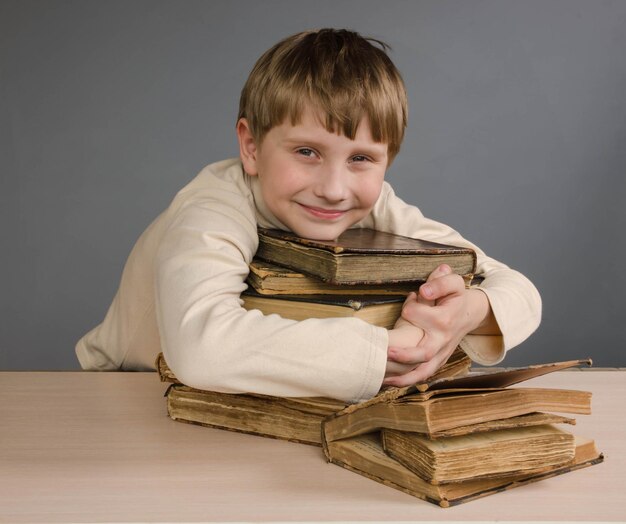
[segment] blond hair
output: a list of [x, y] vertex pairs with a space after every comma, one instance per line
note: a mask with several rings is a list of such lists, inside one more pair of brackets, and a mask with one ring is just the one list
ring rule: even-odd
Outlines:
[[358, 33], [346, 30], [322, 29], [299, 33], [283, 39], [263, 54], [255, 64], [242, 90], [238, 118], [247, 118], [253, 136], [260, 144], [268, 131], [288, 118], [293, 126], [298, 123], [308, 102], [319, 112], [328, 131], [343, 134], [353, 140], [359, 124], [364, 117], [368, 118], [374, 141], [387, 144], [390, 163], [399, 150], [407, 123], [407, 96], [401, 75], [386, 53], [388, 46], [379, 40], [362, 37]]

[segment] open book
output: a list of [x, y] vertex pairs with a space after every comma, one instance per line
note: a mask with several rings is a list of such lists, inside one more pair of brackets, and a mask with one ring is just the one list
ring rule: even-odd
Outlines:
[[423, 433], [434, 437], [441, 436], [442, 432], [462, 427], [483, 424], [483, 428], [490, 428], [485, 423], [543, 411], [563, 413], [589, 414], [591, 410], [591, 393], [575, 390], [536, 388], [514, 388], [508, 387], [520, 382], [555, 371], [590, 363], [589, 359], [532, 366], [498, 372], [483, 371], [455, 378], [441, 379], [434, 377], [428, 382], [402, 388], [392, 388], [367, 401], [348, 406], [324, 421], [325, 438], [330, 441], [371, 432], [386, 428]]

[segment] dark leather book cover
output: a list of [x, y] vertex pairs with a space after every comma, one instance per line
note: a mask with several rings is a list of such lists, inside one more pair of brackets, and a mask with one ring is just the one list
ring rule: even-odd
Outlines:
[[426, 254], [430, 253], [437, 254], [474, 254], [473, 250], [468, 248], [452, 246], [424, 240], [411, 238], [381, 231], [365, 228], [356, 228], [347, 230], [335, 240], [329, 241], [302, 238], [291, 232], [274, 229], [259, 229], [259, 237], [266, 236], [276, 239], [297, 244], [311, 248], [322, 249], [337, 254], [348, 254], [352, 253], [367, 254]]
[[261, 259], [305, 273], [335, 284], [376, 284], [395, 283], [426, 280], [432, 271], [442, 263], [447, 263], [454, 272], [470, 280], [476, 269], [476, 253], [472, 249], [445, 245], [368, 229], [357, 229], [346, 230], [337, 240], [325, 241], [306, 239], [289, 232], [271, 229], [259, 229], [259, 244], [256, 256]]

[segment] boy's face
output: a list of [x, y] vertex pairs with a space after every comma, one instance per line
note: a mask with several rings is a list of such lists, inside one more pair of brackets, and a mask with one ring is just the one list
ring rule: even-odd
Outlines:
[[388, 161], [386, 144], [376, 142], [372, 139], [369, 123], [365, 118], [360, 124], [354, 140], [328, 131], [312, 111], [306, 110], [297, 126], [293, 126], [288, 121], [271, 129], [265, 136], [261, 144], [256, 144], [249, 130], [247, 121], [241, 118], [237, 127], [244, 170], [250, 175], [259, 177], [261, 191], [266, 204], [275, 217], [296, 234], [306, 238], [332, 240], [336, 238], [344, 231], [367, 215], [377, 200], [380, 193]]

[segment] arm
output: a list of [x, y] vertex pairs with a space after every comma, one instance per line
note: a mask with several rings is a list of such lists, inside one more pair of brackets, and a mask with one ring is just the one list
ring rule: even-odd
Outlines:
[[[427, 297], [428, 286], [423, 286], [419, 295], [405, 305], [403, 316], [413, 322], [417, 322], [415, 315], [419, 316], [426, 333], [422, 343], [429, 346], [419, 358], [416, 354], [414, 360], [431, 360], [436, 351], [438, 336], [442, 343], [438, 348], [443, 350], [444, 340], [448, 340], [446, 350], [438, 357], [440, 366], [454, 349], [452, 339], [456, 337], [460, 345], [472, 359], [482, 364], [493, 364], [502, 360], [506, 351], [525, 340], [538, 326], [541, 314], [541, 302], [538, 292], [530, 281], [520, 273], [493, 259], [450, 227], [424, 217], [418, 209], [405, 203], [395, 195], [390, 186], [386, 185], [369, 222], [362, 225], [391, 232], [454, 245], [471, 247], [477, 252], [477, 274], [485, 278], [479, 287], [465, 291], [461, 277], [441, 275], [433, 282], [429, 283], [434, 294]], [[463, 312], [463, 327], [457, 323], [457, 331], [442, 338], [431, 331], [437, 327], [448, 325], [451, 317], [459, 320], [458, 312]], [[459, 338], [459, 330], [465, 332]], [[422, 306], [432, 306], [429, 310]]]
[[387, 331], [357, 319], [313, 319], [297, 322], [273, 315], [265, 316], [258, 311], [247, 311], [241, 306], [240, 293], [244, 290], [248, 267], [258, 243], [254, 213], [246, 199], [225, 206], [228, 195], [219, 198], [214, 189], [210, 196], [183, 207], [174, 217], [161, 241], [155, 265], [156, 306], [158, 322], [164, 354], [172, 369], [183, 382], [193, 387], [233, 393], [250, 392], [281, 396], [328, 396], [348, 401], [360, 400], [374, 396], [382, 382], [386, 361]]

